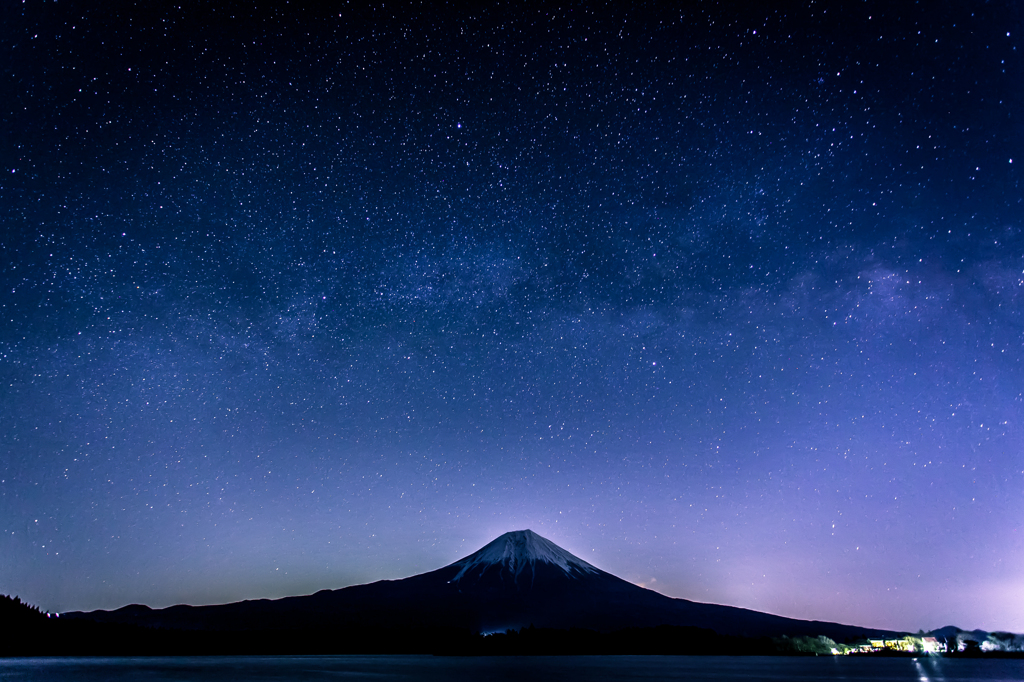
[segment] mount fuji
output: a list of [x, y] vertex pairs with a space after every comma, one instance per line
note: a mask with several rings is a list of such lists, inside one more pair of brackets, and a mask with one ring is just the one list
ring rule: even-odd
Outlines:
[[156, 610], [136, 604], [116, 610], [64, 614], [75, 619], [182, 630], [258, 631], [364, 628], [455, 628], [485, 633], [532, 626], [558, 629], [581, 628], [606, 632], [636, 627], [689, 626], [711, 629], [721, 635], [762, 636], [824, 635], [838, 640], [895, 634], [890, 632], [828, 622], [797, 620], [745, 609], [672, 598], [628, 582], [599, 569], [529, 530], [506, 532], [476, 552], [440, 569], [399, 580], [383, 581], [274, 600], [255, 600], [212, 606], [177, 606]]

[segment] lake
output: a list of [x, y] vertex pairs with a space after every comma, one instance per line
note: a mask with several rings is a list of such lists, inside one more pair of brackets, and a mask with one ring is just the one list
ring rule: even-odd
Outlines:
[[771, 680], [800, 681], [834, 680], [879, 682], [911, 680], [915, 682], [1024, 680], [1024, 660], [996, 660], [923, 658], [775, 657], [616, 656], [516, 657], [339, 656], [295, 656], [263, 657], [241, 656], [237, 657], [68, 658], [0, 659], [0, 682], [35, 682], [71, 680], [77, 682], [139, 680], [146, 682], [205, 681], [271, 682], [278, 680], [364, 680], [373, 682], [470, 680], [474, 682], [541, 682], [683, 680], [743, 681]]

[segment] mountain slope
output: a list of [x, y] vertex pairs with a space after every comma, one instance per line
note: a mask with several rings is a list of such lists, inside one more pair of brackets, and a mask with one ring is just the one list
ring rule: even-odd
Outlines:
[[371, 627], [455, 627], [487, 632], [530, 626], [553, 628], [580, 627], [604, 631], [662, 625], [695, 626], [712, 629], [721, 634], [751, 636], [824, 635], [837, 639], [890, 635], [894, 633], [833, 623], [795, 620], [749, 610], [671, 598], [632, 584], [595, 567], [527, 529], [504, 534], [476, 552], [441, 569], [399, 580], [378, 582], [283, 599], [246, 601], [216, 606], [177, 606], [156, 610], [134, 604], [115, 611], [67, 614], [71, 617], [100, 621], [186, 629], [247, 630]]

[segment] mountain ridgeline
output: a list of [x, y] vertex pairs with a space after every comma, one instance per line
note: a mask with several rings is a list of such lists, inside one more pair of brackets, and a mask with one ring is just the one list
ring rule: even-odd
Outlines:
[[751, 638], [793, 636], [827, 637], [838, 641], [889, 636], [896, 633], [835, 623], [792, 619], [740, 608], [675, 599], [635, 585], [595, 567], [530, 530], [507, 532], [471, 555], [442, 568], [400, 580], [384, 581], [274, 600], [253, 600], [214, 606], [176, 606], [156, 610], [137, 604], [115, 610], [64, 614], [64, 618], [123, 626], [137, 626], [182, 632], [193, 631], [229, 633], [286, 632], [386, 631], [395, 630], [467, 632], [476, 635], [533, 627], [552, 630], [584, 629], [601, 633], [664, 626], [710, 630], [720, 636]]

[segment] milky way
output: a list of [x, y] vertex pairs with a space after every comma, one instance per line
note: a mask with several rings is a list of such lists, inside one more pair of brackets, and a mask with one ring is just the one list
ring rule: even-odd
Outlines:
[[0, 100], [0, 590], [52, 610], [275, 597], [431, 570], [465, 556], [507, 529], [530, 528], [604, 570], [671, 595], [789, 615], [916, 631], [945, 625], [1024, 630], [1024, 408], [1024, 289], [1021, 12], [1009, 2], [934, 11], [871, 2], [742, 13], [700, 4], [682, 12], [530, 11], [496, 4], [465, 14], [372, 8], [326, 12], [170, 6], [128, 11], [33, 1], [4, 11]]

